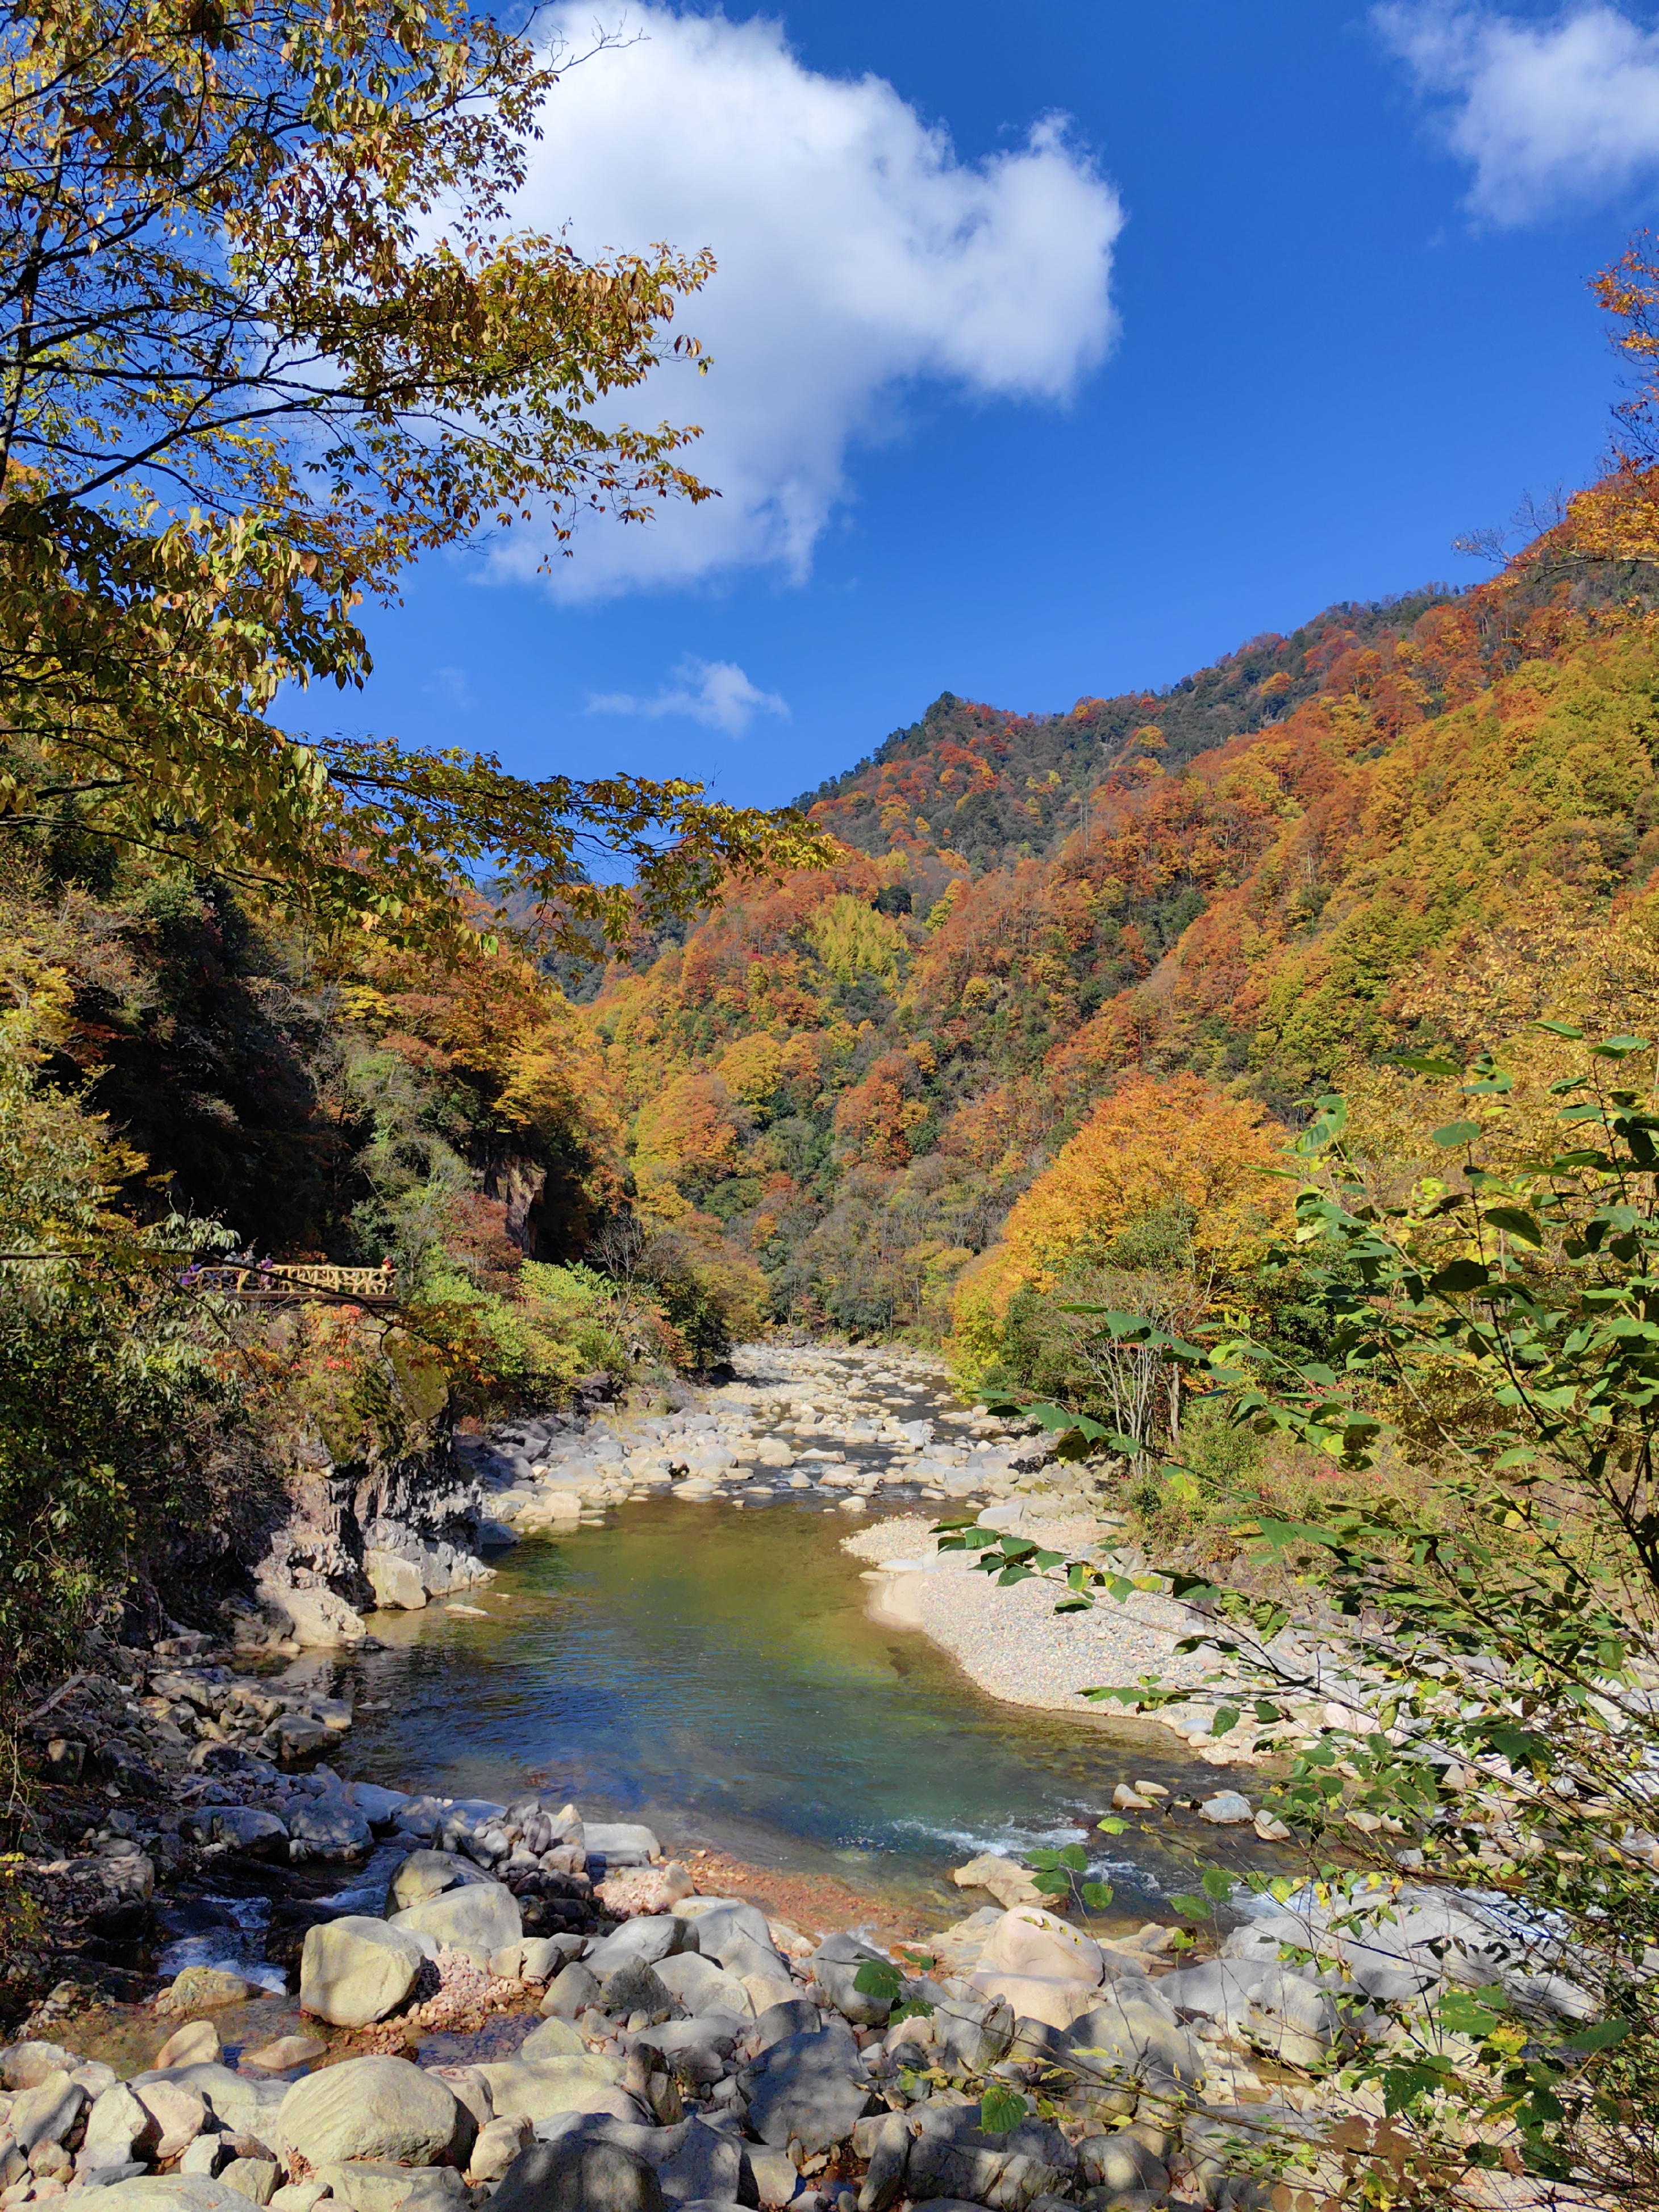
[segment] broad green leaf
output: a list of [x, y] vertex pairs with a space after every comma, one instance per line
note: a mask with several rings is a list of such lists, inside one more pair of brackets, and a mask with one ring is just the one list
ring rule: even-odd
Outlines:
[[1110, 1884], [1091, 1881], [1081, 1885], [1080, 1894], [1085, 1905], [1094, 1911], [1108, 1910], [1113, 1902], [1114, 1890]]
[[1075, 1871], [1083, 1871], [1087, 1864], [1086, 1852], [1081, 1844], [1073, 1844], [1062, 1848], [1058, 1855], [1060, 1865]]
[[1519, 1207], [1499, 1206], [1488, 1208], [1483, 1217], [1486, 1222], [1519, 1242], [1535, 1249], [1541, 1248], [1544, 1234], [1532, 1213]]
[[1432, 1142], [1443, 1149], [1454, 1149], [1475, 1142], [1481, 1134], [1480, 1124], [1473, 1121], [1461, 1121], [1440, 1126], [1431, 1133]]
[[1030, 2109], [1024, 2098], [1005, 2084], [994, 2083], [986, 2088], [980, 2104], [980, 2127], [987, 2134], [1005, 2135], [1010, 2132], [1025, 2118]]
[[854, 1988], [860, 1994], [879, 2000], [896, 2001], [901, 1991], [903, 1978], [896, 1966], [887, 1960], [871, 1960], [861, 1962], [854, 1976]]
[[1206, 1918], [1212, 1911], [1212, 1902], [1206, 1896], [1183, 1893], [1171, 1895], [1169, 1900], [1171, 1905], [1184, 1919], [1197, 1920]]

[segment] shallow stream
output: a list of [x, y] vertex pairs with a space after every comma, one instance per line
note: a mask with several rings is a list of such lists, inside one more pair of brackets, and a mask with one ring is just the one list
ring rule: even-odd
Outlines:
[[[484, 1618], [439, 1600], [423, 1612], [374, 1617], [385, 1648], [349, 1662], [344, 1686], [357, 1708], [347, 1765], [351, 1774], [409, 1789], [506, 1798], [530, 1785], [575, 1799], [589, 1814], [647, 1820], [677, 1853], [706, 1845], [757, 1865], [826, 1875], [933, 1918], [985, 1901], [953, 1888], [947, 1870], [976, 1851], [1090, 1838], [1130, 1921], [1161, 1910], [1167, 1889], [1190, 1887], [1193, 1860], [1215, 1857], [1221, 1836], [1188, 1813], [1147, 1821], [1116, 1838], [1094, 1832], [1116, 1782], [1142, 1775], [1188, 1798], [1211, 1794], [1218, 1779], [1165, 1732], [1138, 1722], [1024, 1710], [990, 1699], [924, 1637], [870, 1622], [859, 1560], [841, 1549], [847, 1517], [782, 1498], [764, 1510], [668, 1499], [631, 1504], [605, 1525], [526, 1540], [501, 1559], [499, 1579], [465, 1600]], [[1243, 1863], [1254, 1838], [1231, 1847]]]

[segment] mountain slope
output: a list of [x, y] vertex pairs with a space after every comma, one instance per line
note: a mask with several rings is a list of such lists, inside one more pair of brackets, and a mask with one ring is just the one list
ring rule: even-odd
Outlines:
[[[1285, 1111], [1341, 1068], [1411, 1032], [1424, 981], [1463, 943], [1538, 908], [1590, 918], [1644, 884], [1656, 859], [1652, 747], [1659, 666], [1645, 619], [1578, 588], [1502, 580], [1455, 597], [1425, 594], [1383, 610], [1338, 610], [1293, 639], [1259, 644], [1155, 703], [1160, 719], [1117, 735], [1127, 702], [1089, 703], [1073, 717], [1022, 718], [946, 701], [812, 805], [844, 842], [836, 867], [732, 902], [643, 970], [612, 974], [591, 1011], [630, 1132], [632, 1187], [647, 1212], [715, 1215], [761, 1260], [779, 1313], [862, 1329], [941, 1324], [951, 1284], [1046, 1158], [1127, 1068], [1189, 1069]], [[1204, 720], [1232, 715], [1247, 726], [1205, 747]], [[1017, 798], [1048, 758], [1046, 793]]]

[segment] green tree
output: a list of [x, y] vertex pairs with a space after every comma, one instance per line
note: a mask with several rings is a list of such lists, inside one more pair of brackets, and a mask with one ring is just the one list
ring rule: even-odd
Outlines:
[[[1413, 2203], [1463, 2203], [1472, 2169], [1504, 2161], [1601, 2200], [1650, 2203], [1659, 2192], [1659, 2005], [1650, 1963], [1659, 1940], [1656, 1778], [1659, 1771], [1659, 1111], [1652, 1042], [1620, 1036], [1589, 1046], [1555, 1083], [1556, 1142], [1520, 1157], [1505, 1122], [1530, 1101], [1490, 1058], [1464, 1071], [1465, 1113], [1431, 1133], [1445, 1170], [1395, 1193], [1344, 1146], [1344, 1102], [1329, 1097], [1297, 1148], [1311, 1176], [1297, 1195], [1293, 1235], [1268, 1260], [1324, 1300], [1322, 1357], [1243, 1340], [1198, 1348], [1125, 1315], [1107, 1323], [1127, 1341], [1152, 1338], [1245, 1423], [1283, 1432], [1350, 1473], [1353, 1494], [1304, 1522], [1264, 1522], [1241, 1499], [1233, 1530], [1248, 1559], [1294, 1567], [1320, 1601], [1304, 1608], [1196, 1574], [1159, 1578], [1212, 1622], [1182, 1647], [1214, 1651], [1218, 1675], [1271, 1724], [1299, 1697], [1330, 1698], [1334, 1661], [1343, 1717], [1297, 1757], [1275, 1806], [1306, 1841], [1313, 1870], [1352, 1901], [1355, 1925], [1413, 1881], [1507, 1893], [1517, 1953], [1493, 1987], [1396, 2007], [1398, 2033], [1355, 2069], [1382, 2095], [1392, 2128], [1413, 2130]], [[953, 1534], [1006, 1580], [1048, 1574], [1072, 1608], [1130, 1587], [1096, 1559], [1066, 1560], [976, 1529]], [[1426, 1510], [1370, 1479], [1403, 1416], [1440, 1476]], [[1149, 1710], [1182, 1697], [1151, 1678], [1088, 1692]], [[1370, 2169], [1366, 2201], [1396, 2203], [1399, 2158]], [[1092, 1428], [1051, 1405], [1034, 1410], [1052, 1425]], [[1458, 1076], [1455, 1063], [1407, 1061], [1440, 1081]]]

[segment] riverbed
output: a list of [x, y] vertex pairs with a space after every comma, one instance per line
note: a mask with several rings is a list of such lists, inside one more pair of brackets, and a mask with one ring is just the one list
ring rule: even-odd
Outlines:
[[[575, 1800], [593, 1814], [645, 1820], [681, 1855], [703, 1845], [757, 1865], [825, 1875], [927, 1917], [963, 1909], [948, 1870], [976, 1853], [1087, 1840], [1096, 1871], [1115, 1885], [1117, 1913], [1132, 1923], [1164, 1912], [1168, 1891], [1190, 1887], [1193, 1862], [1216, 1856], [1218, 1833], [1185, 1811], [1135, 1823], [1121, 1837], [1097, 1831], [1116, 1783], [1143, 1777], [1187, 1799], [1211, 1794], [1214, 1770], [1184, 1758], [1167, 1732], [1129, 1719], [1030, 1711], [989, 1698], [925, 1637], [869, 1620], [862, 1562], [843, 1550], [844, 1516], [781, 1499], [763, 1512], [662, 1499], [634, 1503], [600, 1525], [527, 1540], [501, 1558], [497, 1580], [461, 1603], [374, 1617], [382, 1649], [343, 1661], [336, 1680], [356, 1707], [348, 1771], [394, 1786], [506, 1800], [528, 1786]], [[1230, 1854], [1254, 1863], [1254, 1838], [1228, 1838]]]

